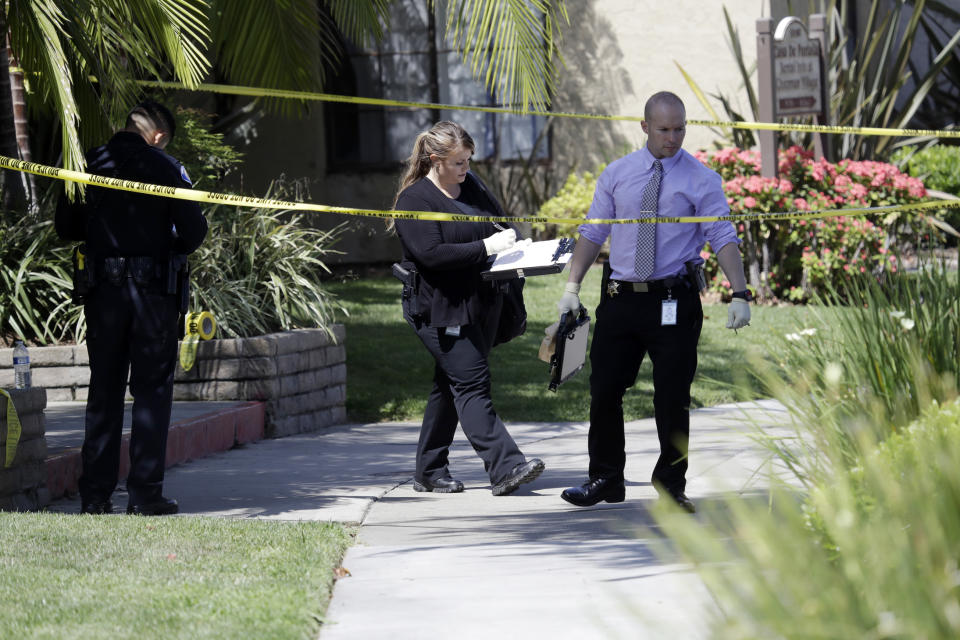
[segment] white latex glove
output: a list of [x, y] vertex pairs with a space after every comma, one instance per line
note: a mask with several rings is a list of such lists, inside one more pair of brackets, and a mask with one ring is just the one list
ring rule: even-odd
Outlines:
[[738, 329], [748, 325], [751, 317], [750, 305], [747, 301], [740, 298], [733, 298], [730, 303], [728, 309], [728, 321], [725, 328], [732, 329]]
[[483, 240], [487, 255], [490, 256], [504, 251], [513, 247], [516, 241], [516, 234], [515, 230], [511, 228], [496, 233], [484, 239]]
[[557, 308], [561, 316], [568, 311], [573, 317], [579, 312], [580, 302], [578, 294], [580, 289], [580, 284], [575, 282], [567, 282], [565, 286], [565, 292], [557, 304]]

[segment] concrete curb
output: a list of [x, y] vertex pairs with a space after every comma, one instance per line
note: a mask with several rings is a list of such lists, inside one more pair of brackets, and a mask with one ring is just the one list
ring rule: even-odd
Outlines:
[[[227, 450], [239, 445], [264, 439], [265, 407], [263, 402], [249, 402], [212, 412], [171, 424], [168, 437], [166, 459], [166, 468]], [[45, 461], [47, 487], [53, 500], [77, 493], [81, 468], [81, 448], [75, 447], [48, 457]], [[120, 479], [126, 478], [129, 468], [129, 434], [125, 434], [122, 439], [120, 459]]]

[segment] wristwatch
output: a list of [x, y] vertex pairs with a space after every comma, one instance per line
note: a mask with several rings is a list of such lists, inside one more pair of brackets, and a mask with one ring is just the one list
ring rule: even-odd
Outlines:
[[754, 297], [749, 289], [742, 291], [737, 291], [732, 293], [732, 298], [739, 298], [749, 302], [753, 301]]

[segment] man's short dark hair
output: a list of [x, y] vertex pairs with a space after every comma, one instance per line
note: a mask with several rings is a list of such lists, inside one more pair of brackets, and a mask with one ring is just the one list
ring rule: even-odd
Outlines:
[[155, 129], [165, 132], [172, 141], [176, 131], [176, 124], [175, 119], [171, 111], [163, 105], [153, 100], [145, 100], [134, 107], [128, 115], [126, 123], [127, 127], [135, 126], [137, 119], [145, 119], [152, 123]]

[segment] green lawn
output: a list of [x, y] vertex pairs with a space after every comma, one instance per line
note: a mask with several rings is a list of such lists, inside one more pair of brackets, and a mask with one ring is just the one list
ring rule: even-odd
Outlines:
[[[340, 314], [336, 319], [347, 327], [347, 410], [350, 421], [419, 420], [432, 380], [433, 362], [402, 317], [399, 300], [400, 283], [389, 276], [374, 276], [328, 282], [327, 289], [338, 297], [349, 315]], [[562, 292], [567, 273], [528, 278], [524, 291], [528, 317], [528, 333], [492, 351], [493, 399], [498, 413], [507, 421], [587, 421], [589, 406], [589, 364], [556, 393], [548, 392], [549, 366], [536, 358], [545, 327], [556, 320], [556, 303]], [[755, 348], [768, 355], [777, 337], [805, 326], [811, 315], [807, 307], [754, 307], [751, 326], [736, 333], [725, 328], [727, 305], [705, 305], [704, 331], [701, 338], [698, 377], [693, 386], [693, 407], [710, 406], [740, 399], [735, 386], [744, 367], [747, 349]], [[653, 416], [651, 371], [649, 360], [643, 364], [636, 386], [625, 396], [624, 409], [627, 420]], [[585, 279], [581, 300], [592, 315], [599, 300], [600, 268], [593, 268]]]
[[331, 592], [335, 570], [352, 540], [352, 531], [334, 523], [305, 522], [295, 523], [189, 517], [146, 518], [142, 517], [0, 513], [0, 638], [125, 638], [156, 639], [243, 638], [316, 638]]

